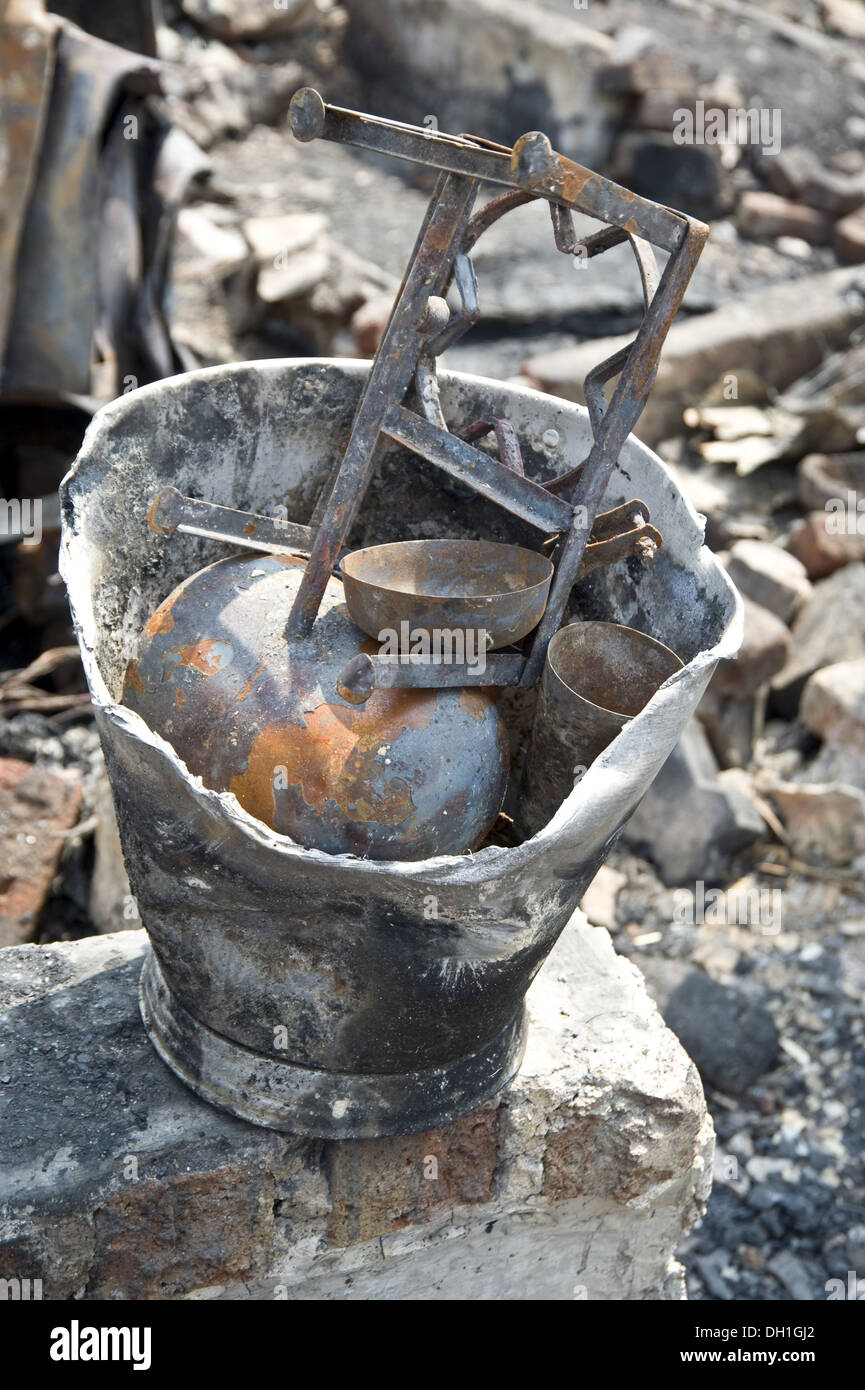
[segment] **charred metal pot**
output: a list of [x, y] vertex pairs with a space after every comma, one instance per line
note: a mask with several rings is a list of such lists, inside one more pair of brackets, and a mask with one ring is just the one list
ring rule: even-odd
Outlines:
[[[685, 664], [624, 728], [533, 838], [519, 847], [407, 862], [380, 861], [307, 849], [250, 814], [232, 793], [209, 790], [170, 744], [123, 702], [124, 679], [144, 625], [182, 580], [226, 554], [221, 543], [190, 534], [155, 535], [145, 515], [153, 496], [166, 487], [263, 514], [283, 505], [298, 522], [309, 520], [328, 465], [346, 436], [370, 373], [368, 363], [314, 360], [237, 364], [182, 375], [125, 395], [98, 413], [63, 489], [64, 532], [62, 562], [113, 789], [130, 882], [153, 947], [142, 981], [142, 1011], [152, 1042], [174, 1071], [206, 1099], [259, 1124], [335, 1139], [403, 1132], [440, 1125], [498, 1092], [519, 1066], [525, 992], [615, 839], [681, 734], [719, 658], [733, 656], [741, 636], [740, 602], [720, 566], [703, 545], [703, 526], [659, 459], [631, 436], [622, 445], [606, 495], [610, 507], [639, 492], [663, 532], [664, 544], [648, 570], [634, 559], [591, 573], [572, 592], [578, 616], [632, 624], [674, 648]], [[521, 438], [527, 479], [547, 477], [555, 468], [546, 439], [554, 426], [564, 458], [582, 458], [592, 443], [592, 423], [583, 408], [530, 391], [442, 371], [440, 401], [455, 429], [481, 419], [510, 418]], [[461, 534], [460, 505], [436, 479], [412, 469], [412, 454], [395, 442], [386, 444], [357, 522], [367, 545], [391, 531], [395, 511], [408, 533], [434, 518], [440, 535]], [[520, 543], [519, 521], [504, 518], [497, 539]]]
[[492, 692], [482, 689], [381, 689], [360, 704], [347, 703], [338, 693], [340, 671], [362, 648], [372, 646], [347, 615], [342, 584], [329, 580], [317, 621], [309, 636], [285, 641], [285, 619], [304, 573], [300, 558], [263, 556], [225, 558], [184, 581], [160, 606], [149, 621], [124, 683], [124, 703], [161, 734], [209, 789], [231, 791], [244, 809], [268, 826], [309, 848], [388, 859], [421, 859], [435, 853], [461, 853], [481, 840], [497, 818], [507, 786], [508, 743]]

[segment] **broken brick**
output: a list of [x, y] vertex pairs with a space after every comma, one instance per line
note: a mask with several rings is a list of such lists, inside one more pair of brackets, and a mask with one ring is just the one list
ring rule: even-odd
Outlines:
[[842, 261], [851, 264], [865, 263], [865, 205], [850, 213], [835, 224], [834, 233], [834, 245], [837, 254]]
[[830, 221], [822, 212], [771, 193], [753, 190], [743, 193], [738, 206], [736, 220], [737, 228], [743, 236], [754, 238], [798, 237], [813, 245], [826, 244], [830, 239], [832, 230]]
[[64, 844], [63, 834], [77, 823], [82, 800], [80, 775], [70, 770], [54, 771], [14, 759], [0, 758], [0, 946], [20, 944], [35, 939], [40, 913], [48, 896]]

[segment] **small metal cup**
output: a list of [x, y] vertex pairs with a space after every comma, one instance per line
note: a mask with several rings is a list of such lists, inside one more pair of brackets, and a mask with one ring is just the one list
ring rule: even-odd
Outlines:
[[608, 746], [632, 716], [637, 715], [664, 681], [684, 665], [671, 649], [640, 631], [614, 623], [591, 621], [560, 628], [549, 644], [529, 743], [526, 754], [516, 812], [517, 829], [524, 839], [534, 834], [548, 822], [596, 757]]

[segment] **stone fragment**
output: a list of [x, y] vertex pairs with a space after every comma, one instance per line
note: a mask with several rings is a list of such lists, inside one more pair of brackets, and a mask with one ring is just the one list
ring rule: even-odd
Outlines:
[[792, 632], [792, 652], [785, 666], [772, 680], [773, 703], [781, 714], [790, 719], [795, 715], [805, 681], [816, 671], [835, 662], [853, 660], [865, 655], [865, 563], [853, 563], [815, 584], [812, 598], [804, 605], [794, 621]]
[[319, 247], [311, 247], [286, 257], [278, 254], [273, 264], [262, 266], [258, 274], [257, 291], [259, 299], [268, 306], [294, 300], [309, 294], [326, 279], [332, 261], [327, 250]]
[[623, 839], [634, 848], [649, 854], [667, 885], [686, 884], [701, 879], [712, 883], [724, 878], [731, 856], [766, 833], [766, 827], [739, 783], [720, 780], [718, 768], [704, 729], [693, 720], [624, 830]]
[[750, 697], [740, 698], [724, 694], [711, 681], [697, 709], [697, 715], [708, 736], [714, 754], [721, 768], [746, 768], [752, 760], [755, 743], [761, 732], [765, 717], [766, 697], [764, 689]]
[[592, 925], [611, 930], [616, 926], [616, 901], [619, 890], [626, 885], [627, 880], [625, 875], [608, 865], [602, 865], [588, 889], [581, 903], [581, 908]]
[[730, 173], [722, 163], [720, 145], [678, 144], [669, 125], [666, 134], [656, 130], [630, 130], [619, 136], [614, 149], [611, 168], [613, 178], [639, 195], [655, 199], [705, 220], [719, 217], [732, 208], [733, 198]]
[[82, 791], [79, 774], [72, 770], [54, 771], [14, 759], [0, 757], [0, 946], [9, 946], [32, 940], [36, 933], [40, 913], [48, 896], [64, 844], [64, 833], [76, 824], [82, 801]]
[[836, 222], [833, 237], [835, 250], [840, 260], [848, 264], [860, 264], [865, 262], [865, 207], [861, 207]]
[[188, 245], [194, 259], [188, 260], [180, 273], [221, 278], [241, 268], [250, 258], [250, 249], [243, 235], [236, 228], [219, 225], [199, 207], [184, 207], [178, 215], [178, 233]]
[[865, 657], [824, 666], [812, 675], [803, 689], [799, 712], [800, 720], [831, 747], [841, 752], [848, 751], [857, 758], [865, 755]]
[[772, 193], [755, 190], [750, 190], [742, 194], [737, 208], [736, 223], [739, 232], [744, 236], [756, 239], [789, 236], [800, 238], [812, 245], [824, 245], [831, 239], [832, 231], [830, 220], [824, 213], [800, 203], [796, 203]]
[[609, 61], [601, 65], [596, 72], [596, 83], [599, 90], [633, 97], [659, 92], [681, 91], [688, 94], [687, 99], [693, 104], [693, 80], [685, 65], [658, 41], [658, 35], [645, 25], [626, 24], [616, 31], [613, 48]]
[[792, 236], [781, 236], [775, 239], [775, 250], [781, 254], [791, 259], [800, 261], [809, 260], [813, 254], [813, 249], [809, 243], [800, 237]]
[[181, 9], [194, 23], [221, 39], [231, 42], [242, 40], [259, 40], [277, 37], [294, 31], [314, 9], [314, 0], [272, 0], [263, 4], [250, 4], [248, 0], [181, 0]]
[[865, 173], [865, 153], [858, 149], [850, 149], [837, 151], [830, 156], [827, 162], [827, 167], [838, 172], [849, 175]]
[[826, 214], [833, 219], [843, 217], [865, 203], [865, 174], [861, 166], [845, 171], [831, 168], [812, 151], [802, 146], [782, 147], [778, 154], [763, 159], [763, 171], [770, 187], [776, 195], [805, 204]]
[[89, 913], [98, 930], [105, 933], [138, 928], [141, 924], [126, 872], [112, 795], [107, 775], [103, 768], [91, 787], [89, 795], [96, 820], [94, 835], [94, 862], [88, 902]]
[[676, 89], [670, 86], [660, 87], [653, 84], [652, 88], [643, 93], [638, 103], [633, 124], [640, 130], [660, 132], [668, 135], [672, 133], [682, 112], [687, 111], [694, 116], [697, 99], [691, 87]]
[[811, 453], [802, 458], [798, 466], [798, 498], [802, 506], [809, 510], [826, 510], [827, 503], [840, 501], [846, 505], [848, 491], [854, 491], [854, 511], [856, 502], [865, 498], [865, 450], [837, 454]]
[[865, 41], [865, 13], [859, 0], [821, 0], [821, 11], [827, 28], [851, 39]]
[[851, 786], [795, 783], [779, 783], [766, 788], [767, 795], [780, 816], [795, 854], [805, 861], [846, 865], [865, 852], [865, 793]]
[[243, 223], [243, 231], [252, 249], [259, 268], [257, 290], [259, 299], [269, 305], [296, 298], [311, 291], [327, 276], [330, 266], [329, 220], [321, 213], [294, 213], [281, 216], [250, 218]]
[[865, 1269], [865, 1224], [860, 1223], [851, 1227], [847, 1232], [845, 1248], [849, 1267], [855, 1269]]
[[742, 1095], [773, 1067], [777, 1057], [779, 1041], [774, 1022], [765, 1007], [738, 987], [724, 984], [682, 961], [654, 958], [650, 963], [642, 957], [640, 961], [650, 991], [664, 1017], [696, 1064], [705, 1083], [733, 1096]]
[[815, 1297], [814, 1286], [811, 1278], [801, 1261], [790, 1250], [781, 1250], [769, 1259], [767, 1267], [775, 1276], [795, 1301], [814, 1301]]
[[811, 597], [812, 589], [805, 566], [794, 555], [771, 543], [752, 539], [740, 539], [733, 545], [726, 567], [731, 578], [741, 593], [788, 625], [802, 605]]
[[377, 350], [393, 308], [394, 296], [386, 292], [368, 300], [357, 309], [351, 320], [351, 329], [359, 354], [364, 357], [372, 357]]
[[367, 344], [371, 344], [382, 315], [382, 301], [393, 303], [398, 287], [396, 278], [333, 240], [328, 219], [319, 213], [297, 213], [281, 216], [248, 219], [243, 226], [258, 263], [257, 298], [261, 313], [288, 322], [323, 355], [333, 354], [337, 336], [346, 328], [355, 313], [363, 314], [370, 302], [377, 306], [368, 318], [360, 320]]
[[773, 613], [746, 596], [744, 600], [744, 632], [742, 645], [736, 659], [720, 663], [712, 679], [712, 686], [719, 693], [741, 699], [749, 698], [766, 685], [783, 669], [790, 657], [792, 644], [789, 632], [784, 622]]
[[[650, 445], [681, 432], [681, 412], [722, 379], [729, 389], [738, 389], [751, 373], [781, 390], [820, 364], [828, 349], [847, 347], [852, 330], [865, 322], [865, 273], [849, 267], [799, 279], [735, 299], [716, 310], [676, 322], [666, 338], [655, 384], [635, 432]], [[583, 382], [587, 371], [632, 341], [629, 335], [594, 340], [533, 357], [523, 366], [523, 373], [536, 387], [570, 400], [584, 401]]]
[[329, 232], [329, 220], [324, 214], [300, 212], [276, 216], [266, 216], [247, 219], [243, 224], [243, 231], [260, 265], [272, 264], [278, 260], [288, 261], [292, 256], [313, 246]]
[[717, 1301], [727, 1301], [732, 1299], [733, 1294], [721, 1271], [722, 1267], [726, 1262], [726, 1257], [723, 1251], [715, 1251], [708, 1255], [697, 1257], [695, 1261], [696, 1267], [711, 1298]]
[[[865, 560], [865, 513], [861, 535], [857, 529], [848, 529], [843, 515], [821, 510], [812, 512], [794, 523], [787, 540], [787, 551], [801, 563], [811, 581], [824, 578], [851, 563]], [[854, 527], [858, 518], [854, 515]]]

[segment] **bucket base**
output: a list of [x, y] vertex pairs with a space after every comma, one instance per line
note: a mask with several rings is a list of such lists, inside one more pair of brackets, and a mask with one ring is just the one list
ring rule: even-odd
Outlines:
[[427, 1071], [376, 1075], [321, 1072], [262, 1055], [231, 1041], [202, 1024], [172, 995], [152, 949], [148, 949], [141, 976], [140, 1007], [146, 1031], [157, 1053], [172, 1071], [201, 1098], [238, 1117], [264, 1127], [322, 1139], [370, 1138], [424, 1131], [448, 1123], [494, 1096], [513, 1078], [519, 1067], [525, 1043], [524, 1009], [476, 1054]]

